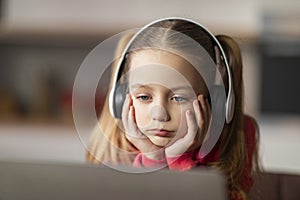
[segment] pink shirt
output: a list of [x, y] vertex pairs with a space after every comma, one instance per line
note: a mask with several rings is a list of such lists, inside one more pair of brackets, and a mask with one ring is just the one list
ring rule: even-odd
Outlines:
[[[133, 165], [134, 167], [153, 168], [158, 168], [166, 166], [172, 170], [185, 171], [190, 169], [196, 166], [206, 165], [206, 164], [218, 160], [218, 153], [219, 149], [218, 142], [209, 154], [203, 158], [200, 158], [197, 151], [187, 152], [178, 157], [171, 158], [167, 158], [162, 160], [153, 160], [148, 158], [141, 153], [138, 154], [135, 159]], [[252, 163], [252, 159], [255, 147], [255, 127], [250, 117], [246, 116], [245, 119], [245, 138], [249, 163], [247, 163], [242, 177], [240, 181], [242, 186], [247, 193], [253, 185], [253, 178], [251, 177]]]

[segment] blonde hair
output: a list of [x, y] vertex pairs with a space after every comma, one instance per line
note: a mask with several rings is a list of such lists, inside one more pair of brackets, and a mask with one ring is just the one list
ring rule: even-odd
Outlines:
[[[100, 116], [98, 125], [95, 129], [90, 138], [88, 147], [87, 156], [87, 160], [94, 163], [108, 162], [112, 164], [117, 164], [130, 165], [135, 157], [134, 153], [129, 158], [123, 155], [119, 155], [118, 149], [123, 150], [126, 152], [136, 152], [137, 154], [137, 149], [127, 140], [123, 131], [119, 127], [119, 120], [112, 117], [109, 110], [109, 95], [106, 95], [105, 102]], [[126, 45], [134, 33], [129, 33], [122, 38], [119, 43], [116, 53], [116, 58], [117, 58], [114, 62], [112, 69], [112, 77], [115, 73], [117, 64], [124, 49]], [[109, 90], [110, 91], [113, 83], [110, 83]]]
[[[217, 37], [224, 50], [232, 71], [233, 81], [233, 85], [236, 97], [234, 115], [233, 119], [229, 124], [225, 124], [219, 140], [219, 151], [218, 160], [207, 164], [219, 169], [227, 175], [227, 179], [230, 195], [233, 196], [237, 191], [242, 193], [242, 196], [245, 196], [240, 182], [246, 165], [252, 162], [247, 154], [246, 140], [244, 130], [244, 123], [243, 96], [243, 71], [241, 53], [238, 44], [231, 38], [227, 36], [221, 35]], [[118, 125], [119, 121], [113, 118], [109, 112], [108, 99], [108, 94], [103, 109], [99, 122], [100, 130], [104, 133], [99, 133], [98, 129], [91, 135], [90, 142], [88, 149], [87, 159], [91, 162], [95, 163], [108, 162], [114, 164], [126, 164], [131, 165], [138, 151], [133, 144], [126, 139], [125, 135]], [[167, 22], [162, 22], [154, 26], [175, 30], [187, 35], [203, 46], [212, 58], [215, 59], [214, 46], [206, 34], [202, 34], [202, 30], [194, 24], [192, 25], [186, 22], [174, 20]], [[161, 36], [151, 32], [141, 36], [142, 39], [137, 38], [138, 41], [145, 41], [146, 46], [155, 41], [158, 41], [165, 45], [174, 45], [174, 43], [180, 43], [180, 41], [173, 41], [170, 36], [167, 42], [168, 33], [164, 32]], [[121, 40], [117, 54], [120, 55], [132, 35], [128, 35]], [[228, 79], [225, 67], [223, 65], [220, 69], [223, 81], [225, 86], [225, 90], [228, 91]], [[257, 155], [257, 146], [253, 156], [254, 166], [258, 166]], [[131, 152], [130, 156], [123, 156], [118, 149]], [[253, 118], [252, 120], [258, 131], [258, 127]], [[115, 72], [115, 67], [112, 71], [112, 77]]]

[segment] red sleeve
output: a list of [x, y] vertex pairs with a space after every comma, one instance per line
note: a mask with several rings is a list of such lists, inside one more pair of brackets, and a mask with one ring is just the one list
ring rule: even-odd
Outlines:
[[219, 151], [218, 143], [217, 143], [210, 153], [207, 154], [204, 158], [200, 158], [199, 155], [199, 150], [187, 152], [177, 157], [169, 157], [165, 159], [161, 160], [153, 160], [148, 158], [141, 153], [138, 154], [135, 159], [133, 163], [133, 167], [146, 168], [158, 168], [167, 167], [171, 170], [185, 171], [190, 169], [198, 165], [206, 165], [206, 164], [217, 160]]
[[194, 159], [194, 152], [187, 152], [178, 157], [174, 157], [168, 158], [166, 159], [169, 167], [169, 169], [174, 170], [183, 171], [188, 170], [197, 165], [198, 163], [198, 161]]

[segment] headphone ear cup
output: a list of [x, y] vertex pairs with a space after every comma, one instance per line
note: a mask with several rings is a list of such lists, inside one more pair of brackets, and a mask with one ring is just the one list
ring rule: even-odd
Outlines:
[[118, 84], [116, 87], [114, 98], [114, 102], [113, 106], [114, 110], [114, 114], [115, 118], [121, 119], [122, 117], [122, 111], [125, 99], [126, 99], [126, 95], [128, 92], [128, 88], [127, 90], [128, 84], [126, 83], [121, 83], [123, 84]]

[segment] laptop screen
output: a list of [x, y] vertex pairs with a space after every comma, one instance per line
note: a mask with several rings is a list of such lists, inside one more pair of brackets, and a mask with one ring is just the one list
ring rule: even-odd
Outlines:
[[4, 162], [0, 162], [0, 199], [28, 199], [32, 200], [37, 199], [69, 199], [76, 200], [82, 199], [97, 200], [101, 199], [108, 200], [120, 199], [131, 200], [156, 200], [163, 199], [182, 200], [186, 199], [193, 200], [206, 199], [225, 200], [225, 181], [223, 176], [218, 172], [211, 169], [204, 168], [187, 172], [178, 172], [167, 170], [163, 170], [145, 173], [128, 173], [117, 171], [107, 167], [103, 166], [84, 164], [40, 163]]

